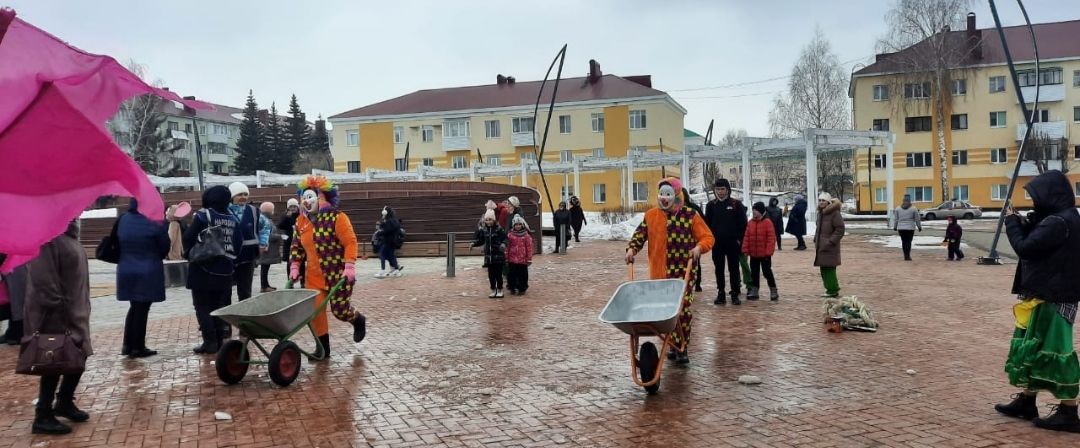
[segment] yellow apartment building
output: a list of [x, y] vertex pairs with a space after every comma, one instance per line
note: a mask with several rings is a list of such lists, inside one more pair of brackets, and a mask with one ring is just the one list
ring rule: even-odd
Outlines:
[[[919, 207], [935, 206], [945, 199], [965, 201], [986, 208], [1002, 208], [1026, 126], [996, 29], [976, 30], [974, 14], [969, 14], [966, 30], [946, 32], [945, 38], [965, 42], [966, 59], [952, 74], [949, 85], [937, 86], [922, 82], [906, 82], [913, 78], [905, 73], [902, 62], [920, 43], [896, 53], [878, 55], [876, 62], [854, 73], [849, 90], [853, 103], [854, 129], [887, 130], [896, 134], [894, 158], [887, 161], [883, 148], [855, 150], [857, 203], [859, 212], [882, 212], [886, 209], [885, 165], [891, 163], [895, 171], [894, 202], [899, 203], [904, 194], [910, 194]], [[1040, 86], [1038, 110], [1034, 112], [1036, 134], [1043, 138], [1049, 150], [1049, 169], [1065, 169], [1080, 197], [1080, 174], [1072, 172], [1080, 158], [1080, 142], [1069, 138], [1080, 131], [1080, 20], [1034, 25], [1040, 52], [1039, 73], [1035, 73], [1031, 41], [1026, 27], [1006, 27], [1004, 31], [1015, 62], [1023, 95], [1031, 109], [1037, 80]], [[932, 99], [939, 87], [949, 89], [941, 135], [947, 149], [945, 165], [949, 191], [942, 191], [937, 122]], [[1023, 162], [1013, 200], [1018, 207], [1030, 207], [1031, 201], [1020, 188], [1038, 172], [1035, 163]]]
[[[359, 173], [370, 169], [392, 171], [415, 171], [420, 164], [440, 168], [466, 168], [482, 159], [484, 165], [518, 165], [527, 160], [535, 160], [535, 151], [541, 144], [553, 82], [549, 80], [545, 87], [539, 115], [533, 123], [534, 106], [541, 87], [541, 81], [518, 82], [512, 77], [498, 75], [494, 84], [423, 90], [331, 116], [329, 120], [333, 127], [332, 150], [336, 171]], [[666, 93], [652, 87], [651, 76], [626, 76], [604, 75], [595, 61], [590, 61], [588, 76], [561, 80], [541, 165], [583, 159], [624, 158], [632, 151], [679, 153], [683, 151], [685, 109]], [[654, 186], [662, 174], [659, 168], [634, 169], [632, 197], [628, 202], [625, 168], [614, 168], [606, 171], [581, 172], [579, 192], [573, 191], [573, 175], [551, 174], [546, 176], [550, 194], [564, 198], [577, 194], [587, 212], [648, 204], [655, 197]], [[520, 177], [485, 177], [486, 181], [521, 184]], [[543, 192], [539, 175], [530, 174], [526, 184]], [[679, 173], [676, 165], [667, 172]]]

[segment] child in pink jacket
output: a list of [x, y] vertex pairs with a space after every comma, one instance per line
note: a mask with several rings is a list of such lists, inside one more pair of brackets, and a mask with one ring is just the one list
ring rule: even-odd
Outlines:
[[519, 215], [514, 217], [511, 230], [508, 234], [508, 245], [506, 253], [508, 265], [507, 286], [510, 291], [511, 295], [524, 295], [528, 287], [528, 266], [532, 263], [533, 248], [533, 240], [528, 231], [524, 218]]

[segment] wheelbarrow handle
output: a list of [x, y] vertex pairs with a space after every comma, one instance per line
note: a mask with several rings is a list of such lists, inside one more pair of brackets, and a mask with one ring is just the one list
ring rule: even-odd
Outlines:
[[629, 281], [634, 281], [635, 274], [634, 271], [634, 263], [630, 262], [632, 263], [627, 263]]
[[[695, 258], [691, 257], [688, 262], [684, 276], [684, 279], [688, 284], [692, 279], [695, 262]], [[634, 281], [635, 274], [634, 269], [634, 263], [627, 263], [629, 281]]]

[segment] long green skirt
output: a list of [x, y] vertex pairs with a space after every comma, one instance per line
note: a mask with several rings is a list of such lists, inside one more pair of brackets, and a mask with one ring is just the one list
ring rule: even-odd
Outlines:
[[1014, 386], [1031, 390], [1051, 392], [1058, 400], [1069, 400], [1076, 399], [1080, 390], [1080, 364], [1073, 346], [1073, 332], [1072, 325], [1058, 313], [1055, 305], [1051, 303], [1043, 303], [1036, 306], [1031, 315], [1027, 330], [1017, 328], [1014, 333], [1005, 367], [1010, 383]]

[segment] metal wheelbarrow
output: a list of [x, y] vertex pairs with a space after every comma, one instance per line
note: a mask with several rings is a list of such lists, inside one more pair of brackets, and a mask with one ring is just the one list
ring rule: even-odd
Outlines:
[[[686, 339], [682, 328], [677, 325], [683, 310], [683, 296], [693, 274], [694, 260], [690, 259], [683, 279], [642, 280], [634, 281], [633, 263], [628, 264], [629, 280], [618, 287], [599, 316], [599, 321], [611, 324], [630, 336], [630, 352], [631, 374], [635, 384], [642, 387], [650, 394], [655, 394], [659, 389], [659, 384], [664, 358], [660, 356], [656, 345], [650, 341], [639, 344], [640, 337], [655, 337], [659, 339], [662, 352], [672, 348], [680, 352], [686, 349]], [[677, 332], [681, 341], [678, 345], [673, 341], [672, 332]]]
[[[264, 293], [213, 311], [211, 315], [220, 318], [239, 330], [240, 338], [225, 342], [217, 353], [216, 370], [220, 379], [227, 384], [235, 384], [242, 380], [251, 364], [267, 364], [270, 378], [275, 384], [284, 387], [289, 385], [299, 376], [302, 354], [315, 361], [324, 359], [325, 350], [310, 323], [325, 310], [329, 299], [313, 308], [318, 291], [309, 289], [293, 289], [291, 280], [283, 290]], [[301, 349], [291, 338], [307, 326], [316, 342], [316, 353], [310, 353]], [[251, 360], [249, 347], [252, 344], [267, 357], [267, 361]], [[259, 339], [272, 339], [277, 342], [269, 352]], [[333, 296], [346, 280], [342, 280], [329, 291], [327, 297]]]

